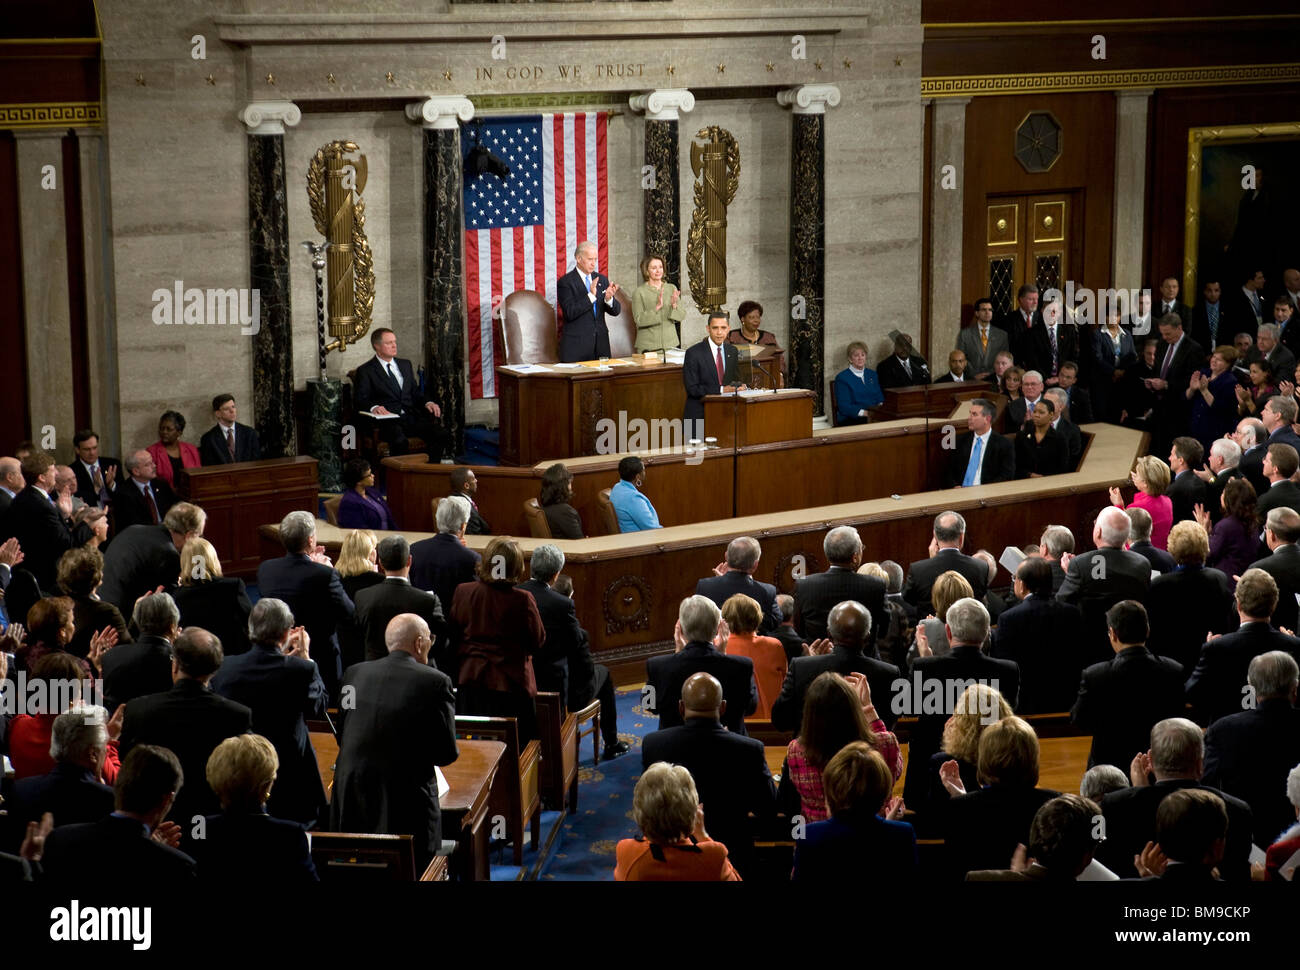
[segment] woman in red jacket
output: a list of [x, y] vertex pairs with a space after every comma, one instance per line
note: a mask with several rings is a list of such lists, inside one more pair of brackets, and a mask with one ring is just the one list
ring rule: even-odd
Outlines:
[[513, 539], [502, 536], [491, 540], [476, 570], [477, 580], [459, 585], [454, 594], [449, 615], [457, 638], [459, 663], [457, 710], [461, 714], [513, 717], [517, 720], [521, 746], [537, 736], [535, 701], [537, 690], [531, 657], [545, 642], [545, 630], [534, 599], [529, 592], [514, 587], [524, 576], [524, 556]]
[[186, 425], [185, 418], [179, 412], [168, 410], [162, 416], [159, 423], [159, 440], [146, 449], [153, 458], [158, 479], [176, 489], [181, 470], [201, 466], [198, 448], [180, 440]]

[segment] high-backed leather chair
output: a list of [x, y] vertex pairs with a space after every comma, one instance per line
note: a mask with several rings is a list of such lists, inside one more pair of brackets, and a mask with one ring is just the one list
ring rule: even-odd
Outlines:
[[611, 357], [626, 357], [637, 353], [634, 348], [637, 328], [631, 312], [630, 300], [619, 300], [622, 307], [620, 315], [613, 317], [606, 315], [606, 322], [610, 341]]
[[324, 500], [324, 506], [327, 520], [331, 525], [338, 526], [338, 514], [341, 503], [341, 495]]
[[500, 317], [494, 320], [494, 330], [498, 334], [505, 356], [504, 363], [509, 365], [529, 363], [553, 363], [559, 361], [556, 313], [555, 309], [542, 294], [531, 290], [517, 290], [504, 297]]
[[525, 516], [529, 526], [531, 537], [536, 538], [552, 539], [553, 536], [545, 514], [536, 498], [529, 498], [523, 503]]
[[597, 502], [600, 518], [607, 535], [616, 535], [621, 533], [618, 522], [617, 515], [611, 500], [611, 489], [602, 489], [598, 494]]

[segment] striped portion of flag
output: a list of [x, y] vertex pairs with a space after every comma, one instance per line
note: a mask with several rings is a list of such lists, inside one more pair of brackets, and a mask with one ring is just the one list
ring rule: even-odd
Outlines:
[[586, 239], [597, 244], [600, 269], [608, 267], [607, 113], [572, 113], [497, 119], [462, 126], [462, 156], [467, 160], [479, 145], [510, 166], [506, 179], [485, 171], [466, 183], [464, 198], [469, 381], [472, 399], [496, 396], [495, 368], [503, 356], [493, 337], [493, 314], [507, 294], [519, 289], [535, 290], [555, 305], [557, 280], [571, 267], [573, 248]]

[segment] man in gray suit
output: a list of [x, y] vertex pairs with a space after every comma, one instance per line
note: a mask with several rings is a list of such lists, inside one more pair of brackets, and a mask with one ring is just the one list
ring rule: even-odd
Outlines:
[[991, 299], [986, 297], [975, 300], [974, 324], [960, 330], [955, 348], [964, 352], [968, 363], [968, 375], [977, 380], [988, 380], [993, 373], [995, 358], [999, 352], [1009, 351], [1009, 339], [1006, 332], [992, 325], [993, 305]]

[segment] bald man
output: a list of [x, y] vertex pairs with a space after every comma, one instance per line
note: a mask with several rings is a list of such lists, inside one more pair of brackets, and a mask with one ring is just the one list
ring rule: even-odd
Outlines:
[[179, 499], [167, 482], [156, 478], [157, 474], [153, 457], [147, 450], [139, 450], [126, 457], [124, 466], [128, 476], [125, 481], [119, 482], [112, 499], [115, 534], [119, 534], [131, 525], [160, 523], [168, 511]]
[[762, 741], [729, 732], [721, 721], [727, 707], [721, 683], [710, 674], [701, 671], [686, 678], [678, 705], [684, 724], [651, 732], [643, 741], [643, 768], [660, 761], [686, 766], [696, 783], [710, 836], [727, 846], [731, 863], [744, 877], [753, 860], [753, 825], [747, 816], [752, 812], [761, 821], [775, 812], [775, 787], [765, 759]]
[[334, 831], [413, 835], [417, 872], [422, 872], [441, 847], [442, 829], [434, 766], [448, 765], [458, 758], [455, 731], [455, 702], [449, 677], [427, 663], [432, 640], [428, 622], [413, 613], [402, 613], [390, 620], [384, 634], [387, 656], [351, 666], [344, 674], [339, 709], [339, 751], [330, 811], [331, 827]]

